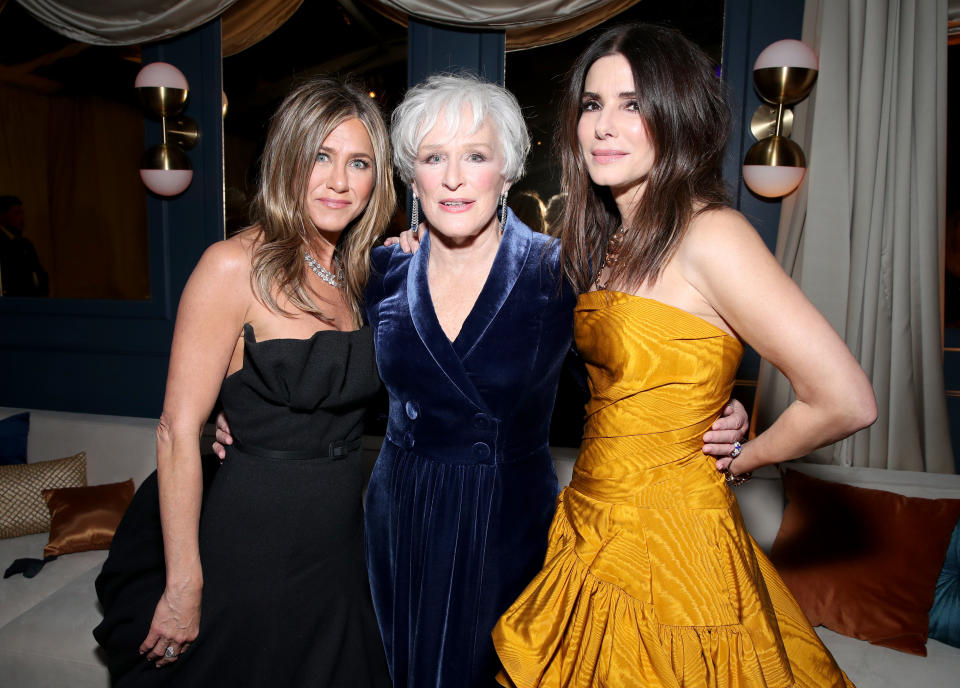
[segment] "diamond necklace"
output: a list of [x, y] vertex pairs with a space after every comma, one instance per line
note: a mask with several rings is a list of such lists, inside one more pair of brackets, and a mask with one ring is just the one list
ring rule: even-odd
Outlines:
[[343, 270], [334, 256], [333, 262], [337, 270], [335, 275], [318, 263], [309, 253], [305, 253], [305, 261], [310, 269], [322, 280], [326, 283], [336, 288], [343, 288]]

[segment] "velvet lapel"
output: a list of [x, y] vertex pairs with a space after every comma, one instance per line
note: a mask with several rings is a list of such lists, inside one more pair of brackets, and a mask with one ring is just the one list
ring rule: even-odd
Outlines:
[[531, 241], [530, 234], [509, 208], [508, 214], [498, 251], [486, 281], [472, 309], [468, 315], [453, 345], [454, 349], [460, 358], [464, 359], [479, 342], [487, 328], [492, 323], [511, 292], [527, 259]]
[[430, 294], [427, 273], [430, 249], [430, 236], [428, 232], [424, 237], [419, 249], [411, 259], [407, 277], [407, 297], [414, 326], [422, 342], [442, 371], [466, 398], [482, 409], [487, 410], [484, 401], [468, 376], [457, 353], [441, 327], [435, 313]]

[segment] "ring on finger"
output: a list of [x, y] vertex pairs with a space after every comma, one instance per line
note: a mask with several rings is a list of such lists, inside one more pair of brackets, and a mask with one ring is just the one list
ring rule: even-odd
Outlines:
[[733, 447], [733, 448], [729, 455], [733, 459], [738, 457], [742, 451], [742, 445], [740, 441], [735, 441]]
[[173, 645], [168, 645], [164, 652], [164, 658], [171, 659], [177, 656], [176, 650]]

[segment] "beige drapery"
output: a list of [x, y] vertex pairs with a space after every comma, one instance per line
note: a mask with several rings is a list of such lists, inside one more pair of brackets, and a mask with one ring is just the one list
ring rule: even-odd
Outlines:
[[366, 4], [405, 27], [409, 16], [448, 25], [478, 28], [504, 29], [506, 34], [506, 47], [508, 51], [537, 47], [562, 41], [584, 32], [636, 4], [641, 0], [537, 0], [521, 4], [511, 0], [488, 0], [484, 2], [460, 2], [456, 0], [362, 0]]
[[304, 0], [239, 0], [222, 15], [222, 55], [226, 57], [240, 52], [264, 39], [285, 23], [299, 8]]
[[[222, 15], [222, 49], [224, 57], [236, 54], [265, 38], [287, 21], [301, 5], [304, 0], [168, 0], [161, 2], [153, 0], [48, 0], [18, 0], [37, 20], [56, 32], [83, 43], [106, 45], [130, 45], [169, 38], [192, 29], [217, 16]], [[8, 0], [0, 0], [1, 11]]]
[[199, 26], [219, 15], [237, 0], [16, 0], [36, 19], [58, 33], [81, 42], [104, 45], [130, 45], [169, 38]]
[[[870, 377], [878, 400], [879, 418], [873, 426], [812, 456], [824, 463], [952, 473], [953, 465], [943, 385], [940, 306], [945, 216], [946, 56], [947, 0], [806, 0], [803, 37], [820, 55], [820, 75], [812, 97], [798, 107], [793, 136], [808, 153], [808, 174], [803, 186], [783, 203], [777, 250], [778, 260], [841, 335]], [[765, 427], [794, 399], [788, 381], [764, 361], [758, 382], [757, 431]]]

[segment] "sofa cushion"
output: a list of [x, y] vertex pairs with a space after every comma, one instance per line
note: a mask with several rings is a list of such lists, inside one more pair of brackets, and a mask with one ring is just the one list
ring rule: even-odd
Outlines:
[[817, 627], [817, 634], [853, 684], [859, 688], [943, 688], [957, 685], [957, 678], [960, 674], [960, 650], [932, 639], [926, 645], [927, 655], [923, 657], [898, 652], [837, 633], [822, 627]]
[[770, 556], [811, 623], [880, 645], [923, 655], [928, 627], [928, 612], [933, 602], [935, 585], [954, 524], [960, 516], [960, 500], [910, 498], [887, 492], [831, 483], [788, 469], [784, 478], [788, 506]]
[[960, 648], [960, 521], [954, 529], [943, 566], [936, 585], [935, 600], [930, 612], [930, 637]]
[[30, 412], [25, 412], [0, 420], [0, 465], [18, 464], [27, 463], [27, 447], [30, 419]]
[[[90, 484], [100, 484], [125, 480], [132, 477], [137, 486], [156, 468], [156, 419], [31, 410], [31, 427], [28, 445], [28, 461], [41, 460], [45, 458], [70, 455], [82, 449], [88, 454], [87, 478]], [[10, 409], [0, 409], [1, 414]]]
[[[106, 549], [73, 554], [48, 562], [34, 578], [28, 578], [18, 575], [5, 579], [0, 579], [0, 628], [81, 575], [91, 570], [99, 571], [108, 555]], [[40, 557], [48, 538], [46, 533], [0, 540], [0, 569], [4, 569], [16, 559]], [[90, 596], [95, 597], [91, 589]]]
[[73, 487], [43, 490], [42, 495], [49, 509], [51, 521], [49, 542], [44, 549], [44, 556], [56, 556], [77, 552], [109, 548], [115, 531], [134, 494], [134, 485], [132, 479], [123, 482], [83, 487]]
[[[90, 630], [99, 623], [101, 617], [92, 585], [98, 571], [95, 567], [61, 585], [59, 589], [0, 629], [0, 668], [3, 686], [68, 686], [72, 688], [107, 688], [110, 684], [108, 673]], [[51, 562], [33, 581], [40, 579], [56, 564], [74, 557], [83, 558], [88, 555], [102, 557], [106, 553], [97, 551], [77, 554]]]
[[44, 461], [35, 463], [0, 466], [0, 538], [16, 537], [50, 530], [50, 514], [42, 495], [43, 489], [86, 486], [86, 456], [83, 451], [73, 456], [51, 461]]
[[753, 479], [733, 489], [745, 526], [763, 551], [769, 554], [779, 528], [785, 505], [781, 475], [775, 466], [763, 466], [753, 472]]

